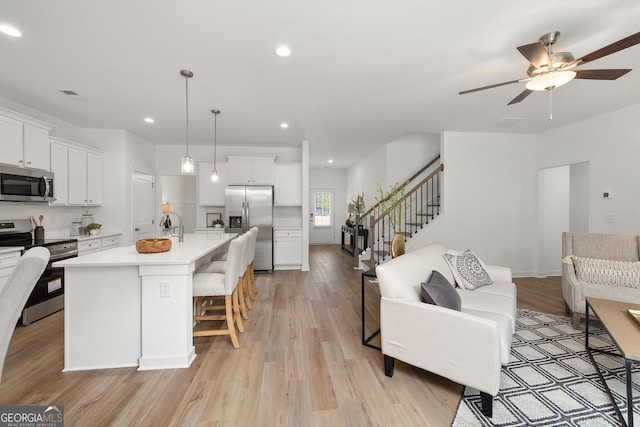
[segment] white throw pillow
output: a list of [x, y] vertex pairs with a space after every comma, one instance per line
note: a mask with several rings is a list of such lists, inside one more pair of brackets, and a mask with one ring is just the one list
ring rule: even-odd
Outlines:
[[575, 267], [576, 277], [578, 281], [599, 284], [613, 285], [640, 289], [640, 261], [618, 261], [572, 256]]
[[473, 252], [467, 249], [465, 252], [448, 251], [443, 255], [446, 261], [449, 266], [457, 284], [462, 288], [468, 290], [474, 290], [480, 287], [493, 284], [493, 283], [484, 265]]

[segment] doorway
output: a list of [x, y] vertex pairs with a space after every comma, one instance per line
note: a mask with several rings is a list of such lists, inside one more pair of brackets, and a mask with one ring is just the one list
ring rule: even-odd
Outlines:
[[132, 242], [142, 239], [150, 238], [154, 237], [154, 179], [152, 175], [137, 172], [133, 172], [131, 182], [132, 189], [131, 192], [131, 211], [132, 225], [131, 236]]
[[310, 191], [310, 244], [331, 244], [335, 243], [335, 225], [334, 192], [334, 188], [315, 188]]
[[562, 243], [561, 237], [563, 231], [580, 232], [588, 232], [589, 224], [589, 162], [582, 162], [573, 164], [543, 169], [539, 171], [539, 205], [540, 227], [539, 263], [538, 271], [541, 276], [555, 276], [561, 274]]

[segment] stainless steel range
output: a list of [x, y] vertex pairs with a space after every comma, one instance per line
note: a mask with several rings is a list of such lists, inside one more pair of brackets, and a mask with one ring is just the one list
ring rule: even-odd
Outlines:
[[50, 251], [50, 261], [35, 286], [23, 309], [20, 321], [21, 325], [27, 325], [64, 308], [64, 269], [51, 267], [53, 262], [78, 256], [78, 244], [77, 239], [51, 239], [35, 240], [32, 232], [33, 228], [30, 219], [19, 219], [15, 220], [0, 220], [0, 247], [25, 247], [24, 251], [35, 246], [44, 246]]

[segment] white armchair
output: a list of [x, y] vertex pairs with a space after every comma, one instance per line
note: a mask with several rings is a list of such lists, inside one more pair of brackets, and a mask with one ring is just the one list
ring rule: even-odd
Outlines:
[[461, 311], [424, 303], [420, 299], [421, 283], [428, 280], [433, 270], [439, 271], [452, 284], [456, 283], [443, 255], [447, 250], [442, 244], [434, 244], [411, 252], [380, 265], [376, 269], [381, 294], [380, 319], [382, 346], [386, 376], [392, 377], [395, 359], [443, 376], [455, 382], [475, 388], [481, 392], [483, 411], [489, 418], [492, 413], [492, 397], [498, 393], [500, 386], [501, 366], [508, 363], [512, 337], [515, 327], [516, 305], [516, 287], [511, 281], [511, 273], [508, 268], [487, 266], [487, 271], [494, 283], [472, 291], [455, 288], [461, 298]]

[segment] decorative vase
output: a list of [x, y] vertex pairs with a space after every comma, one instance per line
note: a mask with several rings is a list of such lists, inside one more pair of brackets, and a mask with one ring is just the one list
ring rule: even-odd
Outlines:
[[89, 230], [90, 235], [96, 235], [98, 233], [98, 229], [93, 229]]
[[391, 243], [391, 254], [392, 258], [395, 258], [404, 254], [405, 252], [405, 243], [404, 238], [401, 234], [397, 233], [395, 233]]
[[220, 224], [216, 224], [215, 223], [214, 228], [220, 228], [223, 226]]

